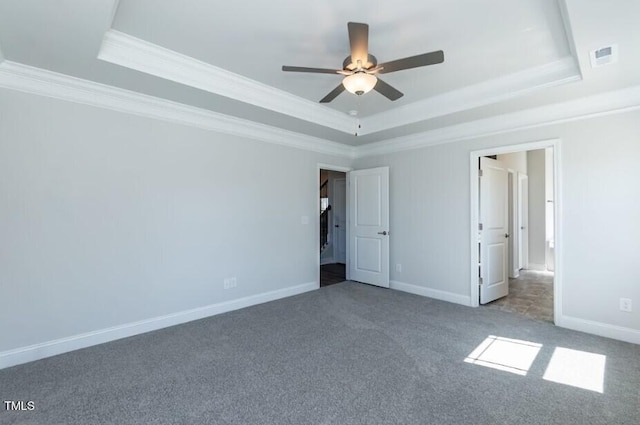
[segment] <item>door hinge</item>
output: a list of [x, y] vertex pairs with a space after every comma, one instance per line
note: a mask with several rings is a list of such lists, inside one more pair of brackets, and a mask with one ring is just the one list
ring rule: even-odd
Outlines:
[[480, 278], [479, 279], [478, 283], [479, 281], [479, 286], [482, 286], [483, 284], [483, 280], [484, 279]]
[[484, 224], [480, 223], [478, 225], [478, 230], [481, 231], [483, 230], [483, 225]]
[[483, 170], [481, 169], [479, 169], [478, 172], [479, 177], [482, 177], [483, 175]]

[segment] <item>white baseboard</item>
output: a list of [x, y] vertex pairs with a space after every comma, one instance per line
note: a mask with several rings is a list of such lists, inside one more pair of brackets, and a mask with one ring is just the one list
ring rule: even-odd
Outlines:
[[546, 264], [540, 264], [532, 263], [528, 263], [526, 269], [530, 270], [541, 271], [547, 271], [547, 269]]
[[640, 344], [640, 330], [614, 325], [563, 315], [555, 319], [555, 324], [558, 326], [569, 329], [606, 337], [636, 344]]
[[436, 299], [453, 303], [469, 306], [471, 305], [470, 298], [469, 296], [462, 295], [446, 291], [438, 290], [416, 285], [406, 283], [397, 281], [390, 281], [390, 288], [396, 290]]
[[311, 291], [319, 288], [319, 282], [309, 282], [303, 284], [228, 301], [162, 316], [67, 337], [6, 351], [0, 353], [0, 369], [29, 362], [123, 338], [132, 336], [204, 318], [247, 307]]

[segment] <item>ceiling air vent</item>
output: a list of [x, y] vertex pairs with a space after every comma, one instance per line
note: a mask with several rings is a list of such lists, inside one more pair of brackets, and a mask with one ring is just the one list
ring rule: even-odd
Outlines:
[[590, 52], [590, 57], [592, 69], [593, 68], [599, 67], [617, 62], [618, 58], [618, 44], [613, 44], [611, 45], [602, 47], [594, 50]]

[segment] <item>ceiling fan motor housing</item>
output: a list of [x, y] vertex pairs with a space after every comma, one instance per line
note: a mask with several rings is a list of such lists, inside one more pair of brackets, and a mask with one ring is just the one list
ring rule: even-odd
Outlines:
[[[358, 68], [357, 62], [352, 60], [351, 56], [347, 56], [343, 62], [343, 70], [347, 71], [352, 71]], [[362, 64], [362, 68], [366, 70], [375, 67], [377, 64], [377, 59], [374, 55], [368, 54], [367, 63]]]

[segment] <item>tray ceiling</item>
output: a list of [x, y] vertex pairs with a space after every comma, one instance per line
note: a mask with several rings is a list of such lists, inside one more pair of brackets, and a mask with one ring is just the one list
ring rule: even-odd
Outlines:
[[[634, 83], [638, 61], [627, 62], [627, 67], [595, 73], [588, 66], [588, 50], [608, 42], [619, 42], [622, 59], [627, 46], [640, 38], [631, 16], [638, 16], [639, 5], [621, 1], [608, 2], [563, 0], [396, 1], [308, 2], [291, 0], [274, 0], [270, 2], [218, 2], [191, 0], [187, 4], [168, 0], [63, 0], [56, 2], [38, 0], [0, 3], [0, 61], [22, 64], [222, 114], [344, 144], [356, 146], [456, 123], [466, 119], [489, 117], [494, 110], [512, 110], [520, 104], [535, 107], [545, 103], [545, 99], [570, 98]], [[318, 104], [319, 100], [341, 82], [339, 75], [283, 73], [281, 65], [339, 68], [349, 52], [347, 26], [348, 21], [365, 22], [370, 26], [369, 50], [382, 62], [441, 49], [445, 54], [445, 63], [384, 75], [384, 79], [406, 95], [394, 103], [375, 92], [358, 97], [345, 92], [330, 104]], [[594, 25], [593, 19], [608, 19], [607, 27]], [[617, 72], [617, 85], [610, 76]]]

